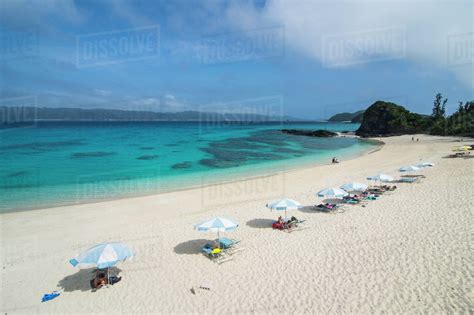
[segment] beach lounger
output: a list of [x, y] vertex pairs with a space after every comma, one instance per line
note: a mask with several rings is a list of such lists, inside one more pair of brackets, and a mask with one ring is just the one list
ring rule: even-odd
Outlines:
[[300, 230], [303, 228], [298, 224], [301, 224], [305, 222], [305, 220], [296, 220], [291, 221], [280, 223], [276, 221], [275, 220], [272, 224], [272, 228], [288, 232], [291, 232], [296, 230]]
[[221, 248], [223, 249], [227, 249], [233, 247], [241, 241], [233, 239], [227, 238], [222, 238], [219, 240], [215, 240], [219, 242]]
[[349, 204], [354, 205], [358, 204], [362, 201], [359, 200], [349, 199], [343, 199], [343, 201], [345, 204]]
[[212, 261], [219, 264], [228, 261], [232, 259], [232, 257], [228, 255], [220, 248], [214, 248], [214, 246], [210, 244], [205, 244], [205, 245], [201, 247], [201, 252]]
[[337, 210], [339, 207], [339, 205], [333, 204], [319, 204], [314, 206], [315, 210], [321, 211], [324, 212], [329, 212], [335, 210]]
[[224, 253], [231, 255], [238, 251], [244, 250], [243, 249], [243, 248], [238, 246], [238, 245], [240, 242], [240, 240], [238, 240], [227, 238], [221, 238], [220, 240], [216, 240], [216, 242], [219, 242], [220, 246], [220, 247]]
[[379, 188], [384, 190], [387, 191], [393, 191], [397, 189], [397, 186], [395, 185], [392, 186], [388, 185], [381, 185], [383, 186], [378, 186]]
[[366, 192], [370, 194], [385, 194], [383, 193], [388, 192], [384, 189], [380, 188], [368, 188]]
[[420, 180], [419, 179], [418, 177], [411, 178], [404, 177], [400, 178], [397, 182], [402, 183], [414, 183]]
[[364, 196], [364, 200], [367, 200], [372, 201], [380, 199], [380, 196], [374, 195], [369, 195], [365, 197]]
[[307, 228], [309, 228], [301, 224], [305, 222], [307, 220], [296, 220], [289, 224], [287, 227], [284, 231], [289, 232], [287, 233], [291, 233], [293, 232], [302, 230]]
[[365, 200], [366, 199], [361, 199], [347, 198], [343, 198], [343, 202], [346, 204], [353, 205], [362, 205], [364, 207], [366, 203]]
[[201, 251], [210, 258], [216, 258], [222, 254], [222, 250], [219, 248], [215, 248], [210, 244], [205, 244], [205, 245], [201, 247]]
[[367, 191], [368, 193], [375, 194], [382, 194], [388, 192], [394, 191], [398, 188], [397, 187], [396, 185], [391, 186], [387, 185], [382, 185], [384, 186], [373, 186], [368, 188]]
[[415, 175], [403, 175], [400, 177], [407, 178], [426, 178], [426, 176], [424, 175], [420, 175], [422, 174], [417, 175], [413, 174]]

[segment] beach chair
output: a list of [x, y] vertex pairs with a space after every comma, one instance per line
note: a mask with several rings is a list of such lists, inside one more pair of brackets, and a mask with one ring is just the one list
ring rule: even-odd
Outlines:
[[383, 185], [385, 186], [381, 186], [387, 191], [394, 191], [398, 188], [397, 187], [396, 185], [391, 186], [387, 185]]
[[226, 254], [221, 248], [215, 248], [213, 245], [209, 244], [205, 244], [205, 245], [201, 247], [201, 252], [208, 258], [212, 261], [218, 264], [219, 264], [223, 263], [232, 259], [232, 257], [227, 255]]
[[415, 183], [419, 181], [419, 178], [417, 177], [413, 177], [411, 178], [407, 177], [403, 177], [399, 179], [398, 182], [403, 183]]
[[343, 198], [343, 203], [351, 205], [362, 205], [363, 207], [366, 205], [366, 201], [365, 203], [364, 199], [345, 198]]
[[281, 230], [287, 232], [292, 232], [297, 230], [301, 230], [305, 227], [303, 227], [299, 225], [305, 222], [305, 220], [299, 220], [295, 218], [296, 220], [287, 221], [282, 223], [275, 221], [272, 224], [272, 228], [274, 229]]
[[289, 221], [287, 222], [284, 231], [290, 233], [297, 231], [304, 230], [302, 229], [308, 228], [303, 225], [302, 224], [307, 220], [299, 220], [295, 218], [297, 220]]
[[314, 208], [315, 210], [325, 212], [329, 212], [335, 210], [337, 210], [339, 207], [339, 205], [333, 204], [318, 204], [320, 205], [315, 205]]
[[356, 205], [360, 203], [361, 202], [360, 200], [348, 199], [343, 199], [343, 203], [352, 205]]
[[212, 259], [219, 257], [221, 254], [222, 256], [222, 251], [220, 248], [216, 248], [212, 245], [210, 244], [206, 244], [201, 247], [201, 252], [207, 256]]
[[400, 177], [405, 178], [426, 178], [426, 176], [421, 174], [413, 174], [411, 175], [403, 175]]
[[365, 197], [364, 196], [364, 200], [374, 201], [380, 199], [380, 196], [374, 195], [369, 195]]
[[230, 255], [234, 254], [235, 252], [243, 250], [243, 248], [237, 245], [240, 243], [240, 240], [237, 240], [229, 238], [221, 238], [220, 240], [216, 240], [216, 242], [219, 242], [220, 247], [223, 252]]
[[372, 187], [368, 188], [366, 192], [370, 194], [375, 194], [379, 195], [383, 194], [387, 192], [386, 190], [380, 187]]

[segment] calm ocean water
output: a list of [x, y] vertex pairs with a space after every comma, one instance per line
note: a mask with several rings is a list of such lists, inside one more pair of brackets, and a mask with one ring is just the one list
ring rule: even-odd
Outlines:
[[43, 122], [31, 127], [0, 130], [0, 161], [3, 166], [0, 171], [0, 212], [36, 208], [139, 195], [178, 189], [232, 179], [236, 179], [288, 169], [311, 163], [325, 163], [335, 156], [342, 159], [357, 155], [372, 149], [375, 145], [367, 141], [349, 138], [314, 138], [282, 134], [278, 129], [285, 128], [312, 129], [326, 129], [334, 131], [354, 130], [358, 128], [358, 124], [332, 123], [280, 123], [240, 124], [181, 122]]

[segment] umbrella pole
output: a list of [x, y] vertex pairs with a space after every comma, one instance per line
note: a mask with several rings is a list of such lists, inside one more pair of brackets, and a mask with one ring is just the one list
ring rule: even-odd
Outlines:
[[220, 231], [218, 228], [218, 247], [220, 250]]

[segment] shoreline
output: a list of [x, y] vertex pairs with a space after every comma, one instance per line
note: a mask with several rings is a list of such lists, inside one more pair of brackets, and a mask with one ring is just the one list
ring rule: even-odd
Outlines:
[[[2, 210], [1, 214], [16, 213], [51, 209], [78, 205], [97, 204], [107, 202], [131, 199], [154, 196], [177, 192], [184, 192], [197, 189], [207, 188], [229, 183], [238, 183], [250, 180], [256, 180], [273, 176], [279, 174], [284, 174], [289, 172], [327, 165], [331, 165], [331, 163], [324, 163], [321, 161], [320, 163], [316, 162], [307, 163], [295, 163], [283, 171], [277, 171], [272, 168], [266, 170], [256, 175], [250, 175], [250, 170], [240, 174], [238, 179], [230, 179], [231, 175], [222, 175], [215, 182], [207, 184], [201, 184], [184, 185], [187, 186], [182, 188], [174, 187], [161, 191], [130, 195], [127, 195], [110, 198], [105, 198], [98, 200], [85, 200], [77, 203], [67, 202], [51, 205], [8, 210]], [[385, 144], [386, 143], [376, 138], [364, 138], [359, 141], [371, 142], [376, 148], [348, 155], [348, 158], [343, 161], [348, 161], [360, 158], [366, 155], [374, 153], [382, 149]]]
[[[473, 279], [469, 270], [474, 261], [471, 246], [470, 228], [472, 220], [470, 189], [474, 179], [474, 159], [443, 159], [453, 147], [453, 138], [420, 136], [420, 143], [412, 143], [409, 136], [384, 138], [386, 145], [374, 152], [339, 164], [314, 166], [242, 181], [156, 195], [93, 203], [2, 214], [0, 220], [2, 225], [1, 260], [2, 298], [0, 310], [10, 313], [193, 313], [266, 313], [277, 311], [284, 313], [450, 313], [469, 312]], [[349, 181], [363, 181], [367, 176], [380, 172], [399, 177], [398, 168], [421, 160], [433, 162], [437, 165], [422, 172], [427, 177], [417, 184], [398, 184], [396, 190], [362, 206], [344, 206], [344, 212], [330, 214], [312, 211], [311, 206], [321, 201], [314, 193], [326, 187], [337, 187]], [[122, 277], [122, 281], [112, 287], [91, 293], [89, 282], [92, 271], [74, 269], [67, 261], [75, 255], [98, 243], [120, 241], [136, 252], [134, 260], [120, 263], [114, 272]], [[232, 255], [233, 259], [219, 266], [200, 253], [200, 247], [217, 236], [213, 233], [196, 231], [193, 227], [197, 223], [214, 216], [229, 218], [240, 225], [235, 231], [221, 234], [239, 240], [242, 250]], [[266, 209], [265, 204], [274, 199], [284, 197], [295, 199], [306, 207], [288, 213], [305, 221], [302, 230], [286, 233], [271, 228], [271, 224], [281, 213]], [[53, 290], [63, 290], [61, 296], [49, 303], [40, 303], [40, 296]], [[220, 301], [218, 309], [210, 309], [210, 301]], [[190, 288], [209, 287], [191, 294]], [[216, 274], [226, 275], [223, 282]]]

